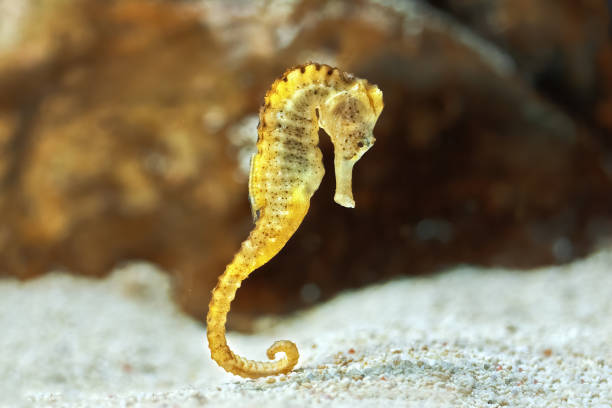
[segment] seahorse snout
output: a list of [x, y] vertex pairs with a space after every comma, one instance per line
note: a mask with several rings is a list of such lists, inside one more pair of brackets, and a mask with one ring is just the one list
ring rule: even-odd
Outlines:
[[353, 198], [352, 187], [352, 172], [355, 160], [348, 160], [336, 156], [335, 161], [336, 191], [335, 190], [334, 201], [340, 205], [350, 208], [355, 208], [355, 202]]

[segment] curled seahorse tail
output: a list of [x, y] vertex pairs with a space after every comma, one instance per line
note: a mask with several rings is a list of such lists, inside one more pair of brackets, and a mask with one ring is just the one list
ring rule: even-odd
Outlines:
[[267, 353], [268, 358], [273, 360], [277, 353], [285, 353], [285, 357], [273, 362], [262, 362], [250, 360], [232, 353], [237, 363], [230, 372], [245, 377], [255, 378], [272, 375], [285, 374], [291, 371], [298, 361], [299, 357], [299, 353], [297, 347], [293, 342], [286, 340], [281, 340], [276, 342], [268, 348]]
[[207, 318], [207, 335], [211, 356], [219, 366], [231, 373], [245, 377], [253, 378], [290, 372], [298, 362], [299, 354], [295, 344], [286, 340], [276, 341], [267, 351], [267, 357], [274, 360], [276, 353], [284, 353], [286, 357], [270, 362], [262, 362], [249, 360], [234, 353], [227, 345], [225, 325], [230, 306], [241, 283], [263, 261], [256, 255], [268, 252], [277, 252], [276, 248], [261, 248], [252, 243], [258, 241], [256, 236], [260, 231], [257, 227], [242, 245], [241, 249], [220, 277], [217, 285], [213, 291]]
[[285, 358], [280, 360], [283, 364], [278, 366], [278, 373], [285, 373], [290, 372], [297, 363], [299, 359], [299, 354], [296, 344], [288, 340], [280, 340], [273, 343], [267, 350], [267, 356], [270, 360], [274, 359], [277, 353], [285, 353]]

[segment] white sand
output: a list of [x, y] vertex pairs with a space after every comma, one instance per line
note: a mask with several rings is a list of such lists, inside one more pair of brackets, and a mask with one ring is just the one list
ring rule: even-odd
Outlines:
[[235, 350], [250, 358], [263, 358], [266, 347], [277, 338], [296, 340], [302, 355], [296, 372], [270, 379], [246, 380], [226, 374], [210, 361], [202, 325], [179, 312], [168, 297], [169, 279], [150, 266], [141, 264], [124, 268], [103, 281], [53, 274], [25, 283], [9, 280], [0, 280], [0, 406], [42, 406], [65, 407], [372, 407], [612, 407], [612, 288], [612, 253], [603, 253], [568, 266], [527, 272], [459, 268], [434, 277], [404, 279], [343, 295], [308, 312], [283, 321], [253, 336], [231, 335], [230, 341]]

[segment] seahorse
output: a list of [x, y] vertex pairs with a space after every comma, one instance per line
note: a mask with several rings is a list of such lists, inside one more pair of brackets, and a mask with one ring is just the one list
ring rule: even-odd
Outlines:
[[321, 151], [318, 146], [318, 131], [321, 126], [330, 137], [334, 148], [334, 164], [336, 180], [335, 203], [352, 208], [355, 204], [352, 192], [352, 167], [374, 143], [373, 128], [383, 108], [382, 93], [378, 87], [336, 68], [316, 63], [308, 63], [288, 70], [271, 85], [259, 113], [257, 151], [252, 159], [249, 181], [249, 197], [255, 224], [253, 229], [221, 276], [212, 294], [207, 317], [207, 336], [212, 359], [226, 371], [243, 377], [254, 378], [290, 372], [298, 362], [299, 354], [295, 344], [287, 340], [276, 341], [267, 351], [267, 357], [273, 361], [277, 353], [285, 353], [284, 357], [276, 361], [262, 362], [249, 360], [234, 353], [226, 343], [225, 325], [231, 302], [242, 282], [255, 270], [267, 262], [279, 252], [298, 228], [308, 211], [311, 197], [318, 188], [324, 174]]

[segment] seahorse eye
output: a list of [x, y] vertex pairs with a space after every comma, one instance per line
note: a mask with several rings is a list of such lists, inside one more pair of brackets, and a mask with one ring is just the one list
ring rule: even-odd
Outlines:
[[357, 145], [360, 149], [361, 148], [364, 146], [364, 143], [360, 141], [360, 142], [357, 143]]

